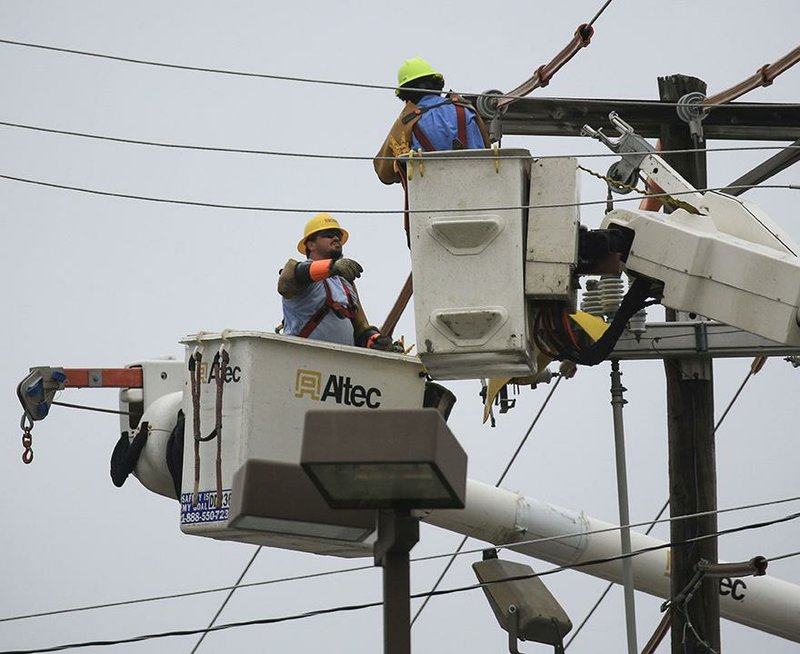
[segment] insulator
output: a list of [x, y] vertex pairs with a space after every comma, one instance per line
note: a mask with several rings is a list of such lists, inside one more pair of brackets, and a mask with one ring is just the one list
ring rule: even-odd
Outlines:
[[603, 318], [603, 309], [600, 291], [598, 287], [599, 280], [595, 279], [587, 279], [585, 289], [582, 294], [581, 303], [581, 310], [589, 314]]
[[598, 284], [603, 313], [607, 316], [612, 317], [618, 310], [624, 294], [624, 284], [621, 277], [610, 275], [602, 275]]
[[627, 326], [628, 330], [638, 336], [646, 332], [646, 323], [647, 313], [645, 308], [642, 308], [633, 315], [630, 319]]

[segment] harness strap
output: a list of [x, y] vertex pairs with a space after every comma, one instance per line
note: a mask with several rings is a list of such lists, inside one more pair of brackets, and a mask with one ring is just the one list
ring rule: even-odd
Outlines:
[[414, 135], [426, 151], [435, 151], [435, 149], [417, 122], [412, 127], [412, 131]]
[[196, 507], [198, 503], [199, 493], [200, 463], [200, 455], [199, 444], [201, 439], [200, 422], [200, 397], [202, 353], [198, 350], [189, 358], [188, 367], [190, 375], [193, 415], [194, 466], [194, 480], [192, 496], [192, 508]]
[[463, 106], [454, 102], [457, 118], [457, 140], [454, 140], [453, 145], [453, 150], [463, 149], [467, 149], [468, 145], [467, 141], [466, 112]]
[[347, 285], [342, 284], [348, 303], [347, 307], [341, 303], [333, 301], [331, 292], [328, 284], [328, 280], [322, 280], [326, 295], [326, 301], [300, 331], [297, 335], [302, 338], [308, 338], [324, 319], [329, 311], [333, 310], [340, 318], [347, 318], [351, 320], [356, 317], [356, 310], [352, 308], [354, 305], [353, 299]]
[[323, 320], [329, 311], [330, 307], [327, 302], [320, 307], [320, 308], [311, 318], [298, 334], [299, 337], [304, 338], [308, 338], [312, 332], [316, 329]]
[[[453, 144], [452, 149], [456, 150], [463, 149], [467, 149], [468, 145], [467, 132], [467, 118], [465, 106], [457, 94], [453, 94], [439, 104], [428, 107], [418, 108], [408, 114], [402, 118], [402, 122], [406, 124], [416, 118], [420, 117], [426, 112], [432, 109], [440, 107], [446, 104], [452, 104], [456, 112], [457, 122], [457, 138], [453, 140]], [[424, 149], [429, 152], [436, 150], [419, 125], [419, 120], [412, 125], [412, 132]]]
[[401, 186], [402, 186], [404, 194], [404, 220], [403, 224], [406, 235], [407, 245], [410, 251], [410, 239], [409, 216], [409, 203], [408, 182], [404, 167], [400, 167], [399, 173]]

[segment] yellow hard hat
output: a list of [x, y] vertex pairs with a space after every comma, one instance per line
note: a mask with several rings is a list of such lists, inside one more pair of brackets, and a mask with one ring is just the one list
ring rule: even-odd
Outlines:
[[341, 227], [337, 220], [331, 215], [327, 213], [321, 213], [316, 215], [306, 224], [303, 238], [298, 242], [297, 249], [301, 254], [306, 255], [305, 242], [316, 233], [322, 231], [329, 229], [337, 229], [342, 233], [340, 241], [343, 246], [349, 238], [349, 233]]
[[[426, 60], [420, 57], [413, 57], [415, 58], [406, 59], [400, 67], [398, 71], [398, 87], [401, 87], [413, 81], [424, 77], [435, 76], [443, 80], [445, 79], [442, 74], [434, 70], [430, 63]], [[395, 94], [399, 95], [399, 88], [395, 90]]]

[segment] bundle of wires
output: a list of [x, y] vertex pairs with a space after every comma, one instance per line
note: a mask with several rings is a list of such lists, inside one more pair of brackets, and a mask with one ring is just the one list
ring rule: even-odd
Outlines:
[[567, 310], [558, 306], [540, 308], [534, 320], [533, 330], [534, 342], [544, 354], [558, 360], [569, 360], [582, 365], [593, 366], [605, 360], [612, 351], [631, 317], [637, 312], [649, 304], [648, 299], [655, 294], [657, 286], [652, 280], [641, 277], [634, 281], [623, 299], [617, 312], [605, 333], [593, 344], [584, 333], [575, 330]]

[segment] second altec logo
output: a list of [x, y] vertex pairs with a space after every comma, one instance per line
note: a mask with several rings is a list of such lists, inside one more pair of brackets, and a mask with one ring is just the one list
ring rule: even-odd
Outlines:
[[376, 409], [381, 405], [381, 390], [375, 387], [366, 388], [357, 384], [353, 384], [349, 376], [331, 374], [327, 379], [323, 387], [322, 374], [318, 371], [303, 369], [298, 369], [296, 374], [295, 391], [295, 398], [308, 397], [313, 400], [322, 401], [330, 401], [348, 406]]

